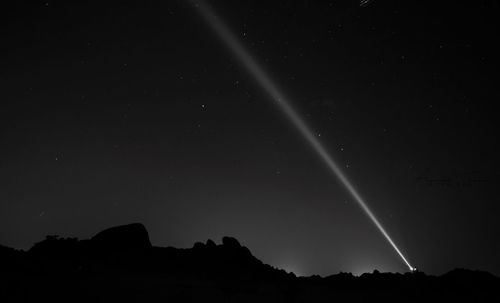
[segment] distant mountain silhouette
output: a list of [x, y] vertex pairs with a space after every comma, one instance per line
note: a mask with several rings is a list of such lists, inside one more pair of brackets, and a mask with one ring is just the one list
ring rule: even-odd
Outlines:
[[206, 302], [415, 302], [500, 302], [498, 291], [500, 278], [486, 272], [457, 269], [440, 276], [430, 276], [421, 272], [404, 274], [375, 272], [357, 277], [349, 273], [342, 273], [322, 278], [318, 276], [300, 277], [265, 264], [253, 256], [249, 249], [241, 245], [236, 238], [224, 237], [218, 246], [214, 241], [198, 242], [188, 249], [155, 247], [151, 245], [147, 229], [140, 223], [110, 228], [98, 233], [89, 240], [48, 236], [27, 251], [21, 251], [0, 245], [0, 302]]

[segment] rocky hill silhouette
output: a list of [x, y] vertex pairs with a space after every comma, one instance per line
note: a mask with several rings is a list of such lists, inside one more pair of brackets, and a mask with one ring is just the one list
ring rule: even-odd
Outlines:
[[48, 236], [27, 251], [21, 251], [0, 245], [0, 302], [209, 302], [374, 302], [500, 302], [498, 291], [500, 278], [486, 272], [457, 269], [440, 276], [431, 276], [420, 272], [403, 274], [374, 272], [357, 277], [346, 272], [322, 278], [318, 276], [300, 277], [265, 264], [253, 256], [249, 249], [241, 245], [235, 238], [224, 237], [219, 245], [210, 239], [204, 243], [198, 242], [191, 248], [156, 247], [151, 244], [147, 230], [141, 223], [108, 228], [87, 240]]

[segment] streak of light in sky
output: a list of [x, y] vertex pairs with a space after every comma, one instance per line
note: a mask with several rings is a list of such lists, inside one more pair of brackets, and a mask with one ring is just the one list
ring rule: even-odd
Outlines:
[[282, 92], [278, 86], [244, 47], [243, 45], [224, 23], [214, 13], [211, 8], [202, 1], [190, 0], [200, 14], [211, 28], [241, 63], [276, 104], [298, 131], [307, 141], [328, 168], [338, 179], [390, 244], [411, 271], [415, 270], [410, 264], [361, 196], [335, 161], [304, 120], [294, 108], [289, 100]]

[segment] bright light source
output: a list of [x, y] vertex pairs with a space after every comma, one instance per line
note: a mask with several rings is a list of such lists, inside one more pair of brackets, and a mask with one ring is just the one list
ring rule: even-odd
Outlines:
[[251, 55], [243, 45], [222, 21], [214, 13], [210, 7], [200, 0], [190, 0], [201, 15], [212, 29], [253, 77], [290, 121], [323, 161], [327, 167], [339, 180], [387, 240], [411, 271], [413, 271], [413, 268], [396, 245], [379, 221], [350, 181], [326, 149], [296, 110], [293, 108], [292, 104], [275, 83]]

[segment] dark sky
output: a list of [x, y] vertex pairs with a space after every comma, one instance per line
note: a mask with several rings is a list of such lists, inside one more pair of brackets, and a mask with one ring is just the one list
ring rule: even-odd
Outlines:
[[[343, 271], [358, 273], [375, 270], [405, 272], [407, 268], [380, 233], [292, 125], [273, 105], [268, 96], [186, 0], [141, 3], [137, 1], [14, 1], [2, 7], [0, 18], [0, 244], [26, 249], [49, 234], [87, 238], [106, 227], [133, 222], [144, 222], [156, 246], [192, 247], [193, 243], [211, 238], [218, 242], [224, 234], [236, 237], [264, 262], [301, 274], [331, 274]], [[212, 7], [288, 96], [366, 200], [411, 263], [427, 273], [440, 274], [456, 267], [487, 270], [500, 275], [500, 202], [496, 192], [500, 182], [498, 99], [498, 35], [500, 6], [497, 1], [419, 1], [377, 0], [362, 8], [357, 1], [286, 1], [209, 1]]]

